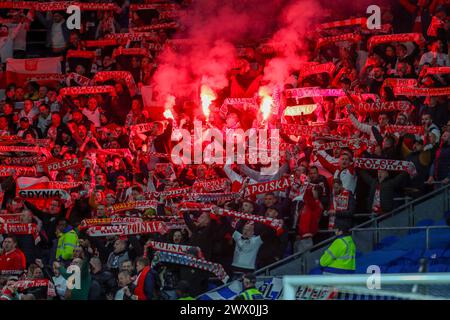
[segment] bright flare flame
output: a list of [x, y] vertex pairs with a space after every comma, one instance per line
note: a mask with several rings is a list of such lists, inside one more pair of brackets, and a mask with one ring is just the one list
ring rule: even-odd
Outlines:
[[202, 109], [203, 113], [208, 120], [210, 114], [210, 110], [209, 108], [211, 104], [217, 97], [213, 90], [207, 86], [202, 84], [201, 89], [201, 94], [200, 94]]
[[272, 107], [274, 102], [272, 97], [269, 93], [267, 88], [262, 87], [259, 91], [259, 96], [261, 97], [260, 110], [262, 114], [264, 121], [266, 121], [270, 115], [272, 111]]
[[166, 101], [164, 106], [165, 110], [163, 114], [166, 119], [170, 119], [174, 120], [174, 115], [173, 117], [172, 109], [175, 104], [175, 97], [171, 95], [169, 95], [166, 97]]

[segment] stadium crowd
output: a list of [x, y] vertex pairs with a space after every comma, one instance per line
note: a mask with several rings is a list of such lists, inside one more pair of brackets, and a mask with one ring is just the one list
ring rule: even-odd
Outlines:
[[[303, 56], [308, 58], [284, 86], [280, 100], [283, 107], [263, 118], [258, 101], [259, 88], [264, 85], [264, 67], [277, 53], [277, 49], [261, 43], [239, 46], [236, 67], [228, 73], [229, 86], [219, 92], [210, 106], [210, 115], [204, 116], [198, 97], [180, 99], [167, 110], [158, 100], [152, 78], [158, 67], [158, 53], [177, 35], [173, 27], [160, 27], [173, 21], [172, 17], [139, 15], [139, 11], [129, 10], [134, 1], [115, 0], [116, 8], [83, 11], [81, 30], [69, 30], [65, 23], [68, 16], [64, 11], [0, 7], [0, 43], [2, 100], [0, 118], [0, 181], [2, 201], [0, 219], [0, 284], [2, 300], [60, 299], [67, 300], [144, 300], [189, 298], [207, 291], [211, 282], [220, 283], [274, 263], [293, 253], [308, 249], [331, 236], [336, 228], [347, 229], [375, 216], [389, 212], [404, 203], [404, 198], [417, 198], [450, 181], [450, 123], [448, 98], [450, 74], [448, 2], [440, 0], [400, 0], [382, 8], [382, 29], [371, 30], [347, 20], [359, 17], [335, 16], [335, 20], [348, 22], [324, 27], [305, 40]], [[281, 137], [279, 170], [270, 175], [262, 175], [262, 164], [174, 164], [169, 155], [179, 139], [171, 137], [176, 128], [192, 131], [196, 120], [203, 121], [203, 131], [214, 126], [226, 134], [228, 129], [279, 128]], [[36, 76], [21, 77], [18, 70], [8, 66], [26, 61], [23, 73], [37, 56], [41, 58], [61, 57], [59, 75], [45, 71]], [[28, 34], [38, 28], [46, 29], [46, 48], [33, 57]], [[144, 28], [152, 25], [158, 26], [141, 36], [127, 36], [131, 28]], [[173, 1], [172, 5], [188, 9], [191, 1]], [[411, 37], [387, 36], [415, 34]]]

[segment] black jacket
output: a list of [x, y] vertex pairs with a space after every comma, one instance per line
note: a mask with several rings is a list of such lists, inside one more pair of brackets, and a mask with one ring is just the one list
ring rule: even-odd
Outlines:
[[367, 210], [371, 212], [375, 194], [377, 187], [380, 186], [380, 207], [384, 213], [392, 211], [394, 208], [394, 199], [396, 192], [407, 180], [408, 174], [404, 172], [399, 174], [393, 178], [387, 178], [380, 184], [378, 180], [365, 171], [360, 169], [359, 173], [364, 182], [369, 186], [369, 194], [367, 204]]

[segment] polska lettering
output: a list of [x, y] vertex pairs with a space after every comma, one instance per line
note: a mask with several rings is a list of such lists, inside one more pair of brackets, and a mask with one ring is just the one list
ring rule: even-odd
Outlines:
[[63, 169], [72, 168], [80, 165], [80, 160], [77, 158], [73, 158], [75, 159], [71, 159], [65, 160], [52, 162], [47, 164], [46, 167], [48, 171], [54, 171]]
[[290, 178], [284, 178], [282, 179], [263, 183], [248, 185], [245, 191], [246, 195], [254, 195], [266, 193], [280, 190], [284, 190], [289, 187], [290, 187], [292, 182]]

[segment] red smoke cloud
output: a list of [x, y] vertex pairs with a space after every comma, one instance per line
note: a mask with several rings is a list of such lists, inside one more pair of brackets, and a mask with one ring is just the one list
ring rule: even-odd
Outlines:
[[233, 67], [236, 61], [236, 45], [262, 42], [262, 38], [270, 38], [269, 43], [275, 44], [279, 53], [267, 63], [264, 70], [264, 81], [271, 88], [284, 84], [292, 72], [298, 70], [301, 64], [307, 61], [306, 38], [308, 34], [314, 33], [316, 24], [325, 21], [331, 21], [349, 17], [353, 8], [358, 7], [356, 16], [361, 17], [366, 16], [365, 10], [369, 4], [382, 4], [391, 0], [363, 0], [359, 1], [339, 0], [332, 2], [325, 0], [273, 0], [269, 1], [253, 0], [196, 0], [186, 15], [181, 17], [181, 24], [185, 29], [178, 32], [175, 38], [188, 39], [191, 44], [174, 51], [167, 46], [158, 58], [158, 67], [154, 76], [157, 91], [163, 104], [166, 96], [170, 94], [177, 96], [199, 95], [200, 85], [206, 85], [216, 91], [228, 86], [228, 73]]

